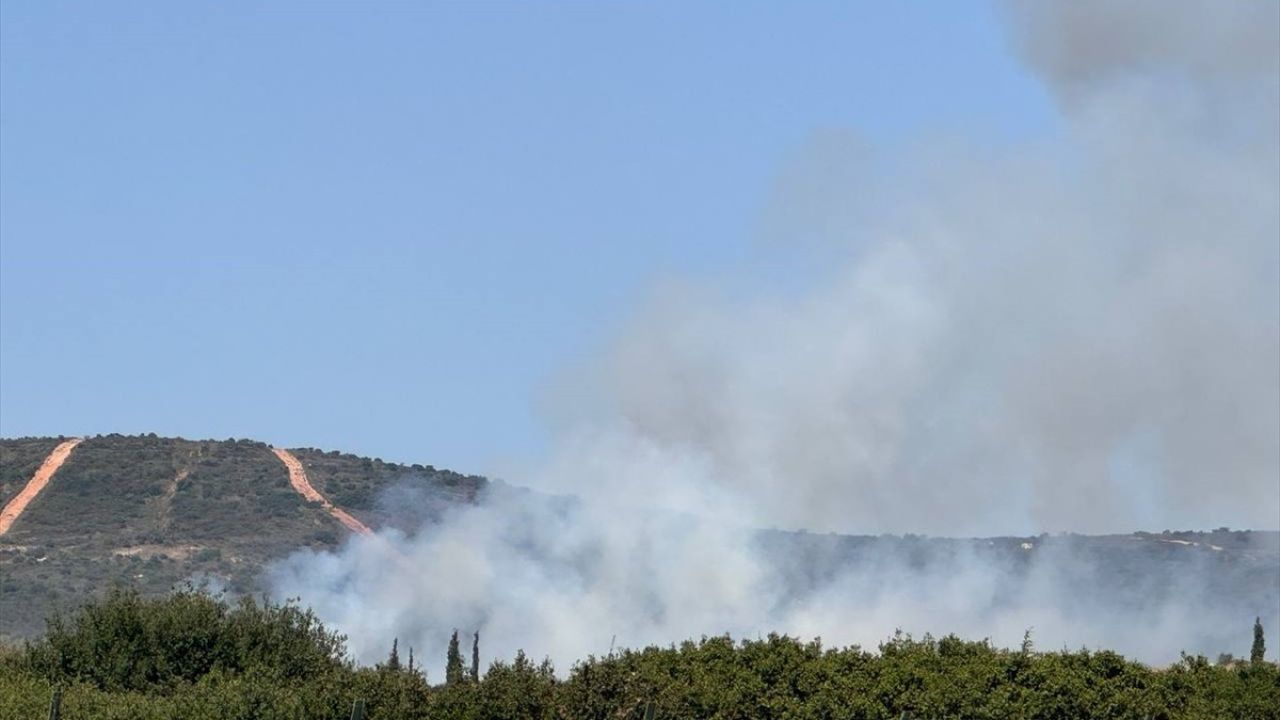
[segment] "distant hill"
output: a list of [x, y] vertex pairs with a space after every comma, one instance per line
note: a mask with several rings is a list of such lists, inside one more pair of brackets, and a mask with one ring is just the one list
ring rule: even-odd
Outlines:
[[[252, 440], [196, 440], [115, 434], [84, 438], [14, 520], [11, 511], [49, 456], [69, 438], [0, 439], [0, 505], [12, 521], [0, 536], [0, 640], [29, 637], [43, 630], [43, 618], [53, 607], [75, 605], [115, 583], [125, 583], [153, 596], [189, 579], [207, 579], [234, 593], [260, 592], [263, 566], [300, 548], [335, 549], [354, 530], [395, 527], [408, 531], [441, 518], [500, 486], [483, 478], [422, 465], [406, 465], [316, 449], [279, 450]], [[1280, 605], [1280, 532], [1209, 530], [1098, 536], [1069, 535], [956, 539], [909, 536], [856, 536], [770, 530], [757, 533], [758, 548], [784, 586], [798, 592], [817, 587], [851, 567], [871, 567], [891, 555], [914, 567], [945, 567], [965, 557], [986, 557], [1014, 581], [1034, 570], [1038, 555], [1068, 551], [1077, 561], [1075, 579], [1107, 602], [1140, 605], [1153, 596], [1193, 594], [1202, 607], [1226, 606], [1232, 617], [1274, 616]], [[573, 500], [522, 491], [521, 503], [573, 504]], [[305, 477], [300, 488], [286, 466], [295, 459]]]
[[[260, 570], [266, 562], [301, 548], [335, 549], [350, 531], [318, 502], [310, 502], [292, 487], [286, 466], [267, 444], [248, 440], [213, 441], [112, 434], [87, 438], [76, 447], [48, 483], [0, 538], [0, 638], [26, 637], [43, 629], [43, 617], [52, 606], [74, 604], [117, 581], [132, 584], [149, 594], [161, 593], [191, 577], [205, 577], [235, 592], [258, 592]], [[378, 505], [383, 492], [401, 486], [414, 489], [428, 516], [443, 513], [456, 504], [473, 502], [487, 480], [421, 465], [405, 465], [314, 449], [292, 449], [315, 490], [337, 507], [374, 529], [398, 523], [397, 508]], [[0, 439], [0, 508], [18, 496], [54, 448], [67, 438]]]

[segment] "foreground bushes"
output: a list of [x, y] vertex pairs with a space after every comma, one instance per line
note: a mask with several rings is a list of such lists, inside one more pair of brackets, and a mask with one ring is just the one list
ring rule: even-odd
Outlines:
[[248, 597], [234, 608], [200, 591], [190, 588], [174, 592], [163, 600], [144, 600], [135, 593], [115, 590], [102, 602], [86, 605], [71, 618], [56, 613], [48, 621], [44, 639], [26, 650], [26, 663], [36, 674], [54, 681], [79, 680], [108, 691], [161, 692], [214, 675], [235, 677], [248, 674], [277, 682], [320, 676], [344, 667], [344, 637], [326, 630], [310, 612], [293, 605], [258, 604]]
[[326, 630], [307, 609], [246, 601], [234, 606], [189, 589], [162, 600], [148, 600], [120, 591], [70, 617], [51, 618], [47, 635], [38, 643], [0, 655], [0, 717], [42, 717], [55, 684], [63, 686], [63, 718], [83, 718], [347, 718], [354, 698], [365, 699], [371, 720], [396, 718], [489, 719], [509, 718], [640, 719], [651, 702], [658, 718], [711, 718], [733, 720], [826, 718], [869, 719], [925, 718], [1130, 719], [1217, 718], [1280, 719], [1280, 669], [1265, 661], [1225, 668], [1191, 656], [1169, 670], [1153, 670], [1109, 652], [1044, 653], [998, 650], [983, 642], [898, 636], [871, 653], [856, 648], [832, 649], [779, 636], [737, 643], [722, 636], [665, 648], [650, 648], [581, 661], [560, 681], [548, 662], [534, 663], [520, 653], [511, 663], [495, 662], [481, 678], [431, 687], [422, 675], [393, 661], [376, 668], [356, 668], [345, 656], [343, 638]]

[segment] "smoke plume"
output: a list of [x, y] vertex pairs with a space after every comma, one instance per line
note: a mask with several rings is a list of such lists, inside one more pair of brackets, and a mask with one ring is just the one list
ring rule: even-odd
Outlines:
[[[796, 287], [742, 293], [731, 278], [671, 281], [655, 291], [596, 366], [558, 387], [566, 396], [591, 399], [564, 412], [552, 461], [512, 479], [567, 500], [497, 488], [482, 503], [411, 532], [354, 540], [339, 554], [301, 554], [274, 569], [275, 590], [300, 597], [350, 635], [358, 657], [375, 660], [394, 636], [439, 648], [452, 628], [479, 628], [488, 654], [509, 656], [518, 647], [563, 663], [618, 643], [634, 646], [726, 631], [741, 635], [776, 630], [873, 645], [896, 629], [957, 633], [1016, 644], [1029, 626], [1049, 646], [1103, 645], [1162, 663], [1180, 651], [1226, 651], [1257, 613], [1275, 629], [1280, 609], [1272, 590], [1236, 604], [1214, 603], [1203, 587], [1214, 553], [1197, 552], [1127, 588], [1069, 540], [1039, 543], [1008, 562], [976, 542], [920, 554], [908, 540], [856, 548], [857, 563], [823, 559], [819, 535], [785, 553], [761, 539], [761, 528], [967, 536], [1069, 531], [1091, 533], [1224, 525], [1275, 528], [1280, 507], [1280, 9], [1274, 2], [1095, 2], [1011, 4], [1013, 44], [1055, 97], [1062, 131], [1048, 142], [991, 150], [928, 149], [881, 172], [840, 133], [817, 133], [783, 177], [766, 213], [767, 238], [821, 234], [824, 242], [768, 250], [821, 254], [823, 270]], [[1081, 596], [1098, 584], [1117, 583], [1115, 593]]]

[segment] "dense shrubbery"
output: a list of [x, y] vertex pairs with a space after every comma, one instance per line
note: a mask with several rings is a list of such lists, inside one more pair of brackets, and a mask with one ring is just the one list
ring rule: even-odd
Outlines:
[[651, 702], [657, 718], [714, 718], [721, 720], [832, 718], [991, 718], [1062, 719], [1280, 718], [1280, 668], [1264, 661], [1218, 666], [1193, 656], [1168, 669], [1154, 670], [1110, 652], [1061, 652], [1007, 651], [953, 637], [914, 639], [899, 635], [872, 653], [855, 648], [831, 649], [781, 636], [738, 642], [717, 636], [672, 647], [627, 651], [579, 662], [560, 680], [548, 662], [534, 663], [521, 653], [511, 662], [496, 662], [477, 680], [469, 673], [456, 673], [446, 684], [434, 686], [396, 655], [376, 668], [356, 668], [345, 656], [343, 638], [325, 629], [311, 612], [297, 606], [245, 601], [233, 606], [189, 588], [161, 600], [147, 600], [120, 590], [70, 616], [54, 616], [42, 641], [0, 654], [0, 717], [40, 717], [55, 685], [63, 686], [63, 718], [346, 718], [356, 697], [366, 700], [369, 719], [428, 718], [479, 720], [506, 718], [640, 719]]
[[12, 499], [24, 486], [49, 454], [64, 438], [20, 438], [0, 440], [0, 507]]
[[311, 613], [293, 605], [258, 604], [248, 597], [234, 608], [194, 588], [178, 590], [163, 600], [143, 600], [135, 591], [113, 590], [103, 601], [87, 605], [70, 618], [57, 613], [50, 618], [44, 639], [27, 648], [26, 660], [33, 672], [56, 681], [78, 680], [108, 691], [161, 692], [195, 682], [214, 673], [233, 676], [251, 674], [277, 681], [291, 681], [317, 676], [344, 667], [344, 638], [325, 629]]
[[465, 475], [427, 465], [405, 465], [336, 452], [327, 452], [313, 448], [293, 450], [306, 469], [310, 482], [333, 503], [366, 522], [387, 521], [388, 508], [379, 507], [379, 499], [388, 489], [397, 488], [403, 491], [418, 491], [444, 505], [473, 502], [489, 483], [481, 476]]

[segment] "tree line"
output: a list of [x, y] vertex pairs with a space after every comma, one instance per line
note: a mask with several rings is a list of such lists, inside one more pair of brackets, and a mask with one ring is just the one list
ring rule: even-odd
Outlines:
[[584, 658], [559, 677], [550, 661], [535, 662], [523, 653], [480, 669], [478, 633], [472, 635], [469, 667], [456, 630], [447, 645], [444, 683], [432, 684], [411, 651], [405, 663], [394, 638], [386, 662], [360, 668], [347, 656], [344, 637], [324, 627], [308, 608], [245, 598], [235, 603], [186, 587], [160, 599], [145, 599], [130, 590], [115, 590], [69, 614], [53, 614], [42, 639], [0, 652], [0, 717], [42, 717], [55, 687], [61, 692], [61, 717], [149, 720], [153, 718], [250, 719], [348, 718], [355, 700], [361, 700], [366, 719], [517, 720], [565, 719], [582, 720], [713, 718], [717, 720], [822, 719], [980, 718], [1161, 720], [1212, 718], [1280, 719], [1280, 668], [1266, 660], [1262, 624], [1256, 620], [1249, 661], [1217, 663], [1189, 654], [1171, 668], [1153, 669], [1109, 651], [1036, 651], [1029, 636], [1020, 649], [1008, 650], [951, 636], [914, 638], [899, 633], [872, 651], [856, 647], [831, 648], [781, 635], [739, 642], [723, 635]]

